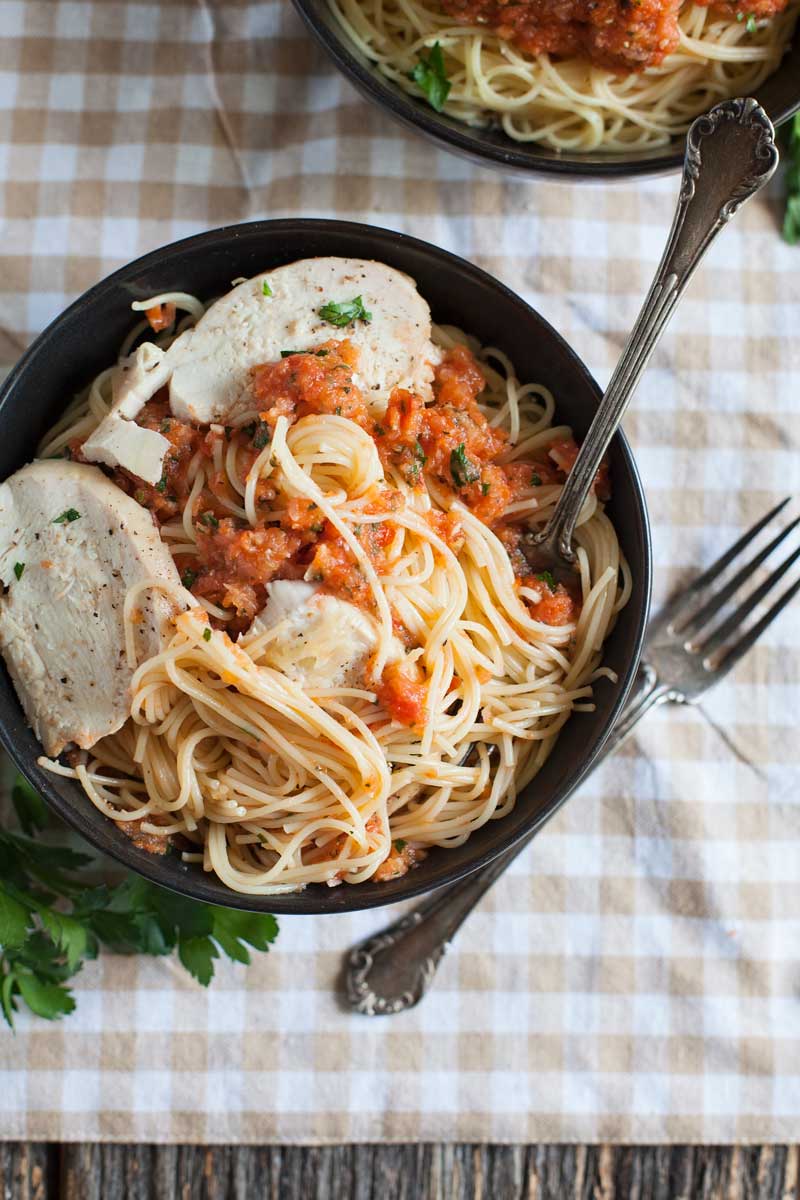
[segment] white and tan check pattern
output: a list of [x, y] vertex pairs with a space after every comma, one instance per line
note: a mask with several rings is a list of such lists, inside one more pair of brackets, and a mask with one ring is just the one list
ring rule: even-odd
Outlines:
[[[340, 1012], [332, 990], [344, 950], [391, 915], [283, 920], [278, 947], [249, 969], [225, 965], [206, 993], [172, 962], [103, 957], [79, 977], [77, 1013], [56, 1026], [20, 1016], [17, 1035], [0, 1034], [0, 1135], [15, 1138], [147, 1141], [554, 1140], [796, 1141], [800, 1109], [800, 608], [795, 605], [703, 709], [655, 712], [625, 749], [598, 772], [495, 888], [460, 936], [425, 1004], [405, 1016], [373, 1020]], [[421, 236], [481, 264], [535, 304], [605, 380], [655, 267], [671, 215], [677, 181], [609, 187], [573, 187], [503, 178], [442, 154], [397, 128], [356, 96], [314, 48], [288, 3], [0, 0], [0, 154], [3, 180], [0, 291], [0, 359], [9, 364], [67, 302], [114, 267], [158, 245], [216, 225], [267, 216], [334, 216], [367, 221]], [[800, 255], [778, 239], [779, 187], [736, 218], [689, 291], [626, 422], [646, 484], [653, 519], [656, 602], [714, 555], [774, 500], [800, 488]], [[723, 726], [739, 757], [714, 730]]]

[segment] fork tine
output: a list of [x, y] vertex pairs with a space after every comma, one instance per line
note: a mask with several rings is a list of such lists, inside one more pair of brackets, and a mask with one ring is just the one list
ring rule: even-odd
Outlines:
[[668, 602], [662, 612], [662, 620], [672, 620], [690, 607], [697, 595], [713, 582], [750, 543], [765, 526], [785, 508], [791, 497], [786, 497], [749, 529], [703, 573], [699, 576], [672, 601]]
[[697, 647], [705, 658], [716, 651], [742, 624], [755, 607], [774, 587], [800, 557], [800, 546], [751, 594], [747, 596], [731, 615], [702, 643]]
[[752, 560], [745, 564], [727, 584], [713, 593], [705, 604], [690, 616], [686, 624], [680, 626], [680, 632], [684, 632], [689, 636], [697, 636], [730, 598], [734, 595], [753, 573], [800, 523], [799, 516], [774, 537], [769, 544], [756, 554]]
[[788, 588], [761, 619], [744, 635], [736, 645], [732, 647], [714, 670], [715, 677], [720, 678], [731, 670], [741, 658], [745, 654], [749, 651], [765, 630], [800, 591], [800, 578]]

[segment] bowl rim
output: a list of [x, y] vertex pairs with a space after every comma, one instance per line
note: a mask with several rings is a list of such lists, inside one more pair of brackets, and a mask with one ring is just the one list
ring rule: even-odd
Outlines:
[[[515, 832], [468, 862], [440, 871], [435, 882], [427, 882], [414, 871], [407, 873], [401, 895], [360, 895], [358, 885], [341, 885], [348, 902], [332, 907], [324, 902], [330, 890], [320, 885], [298, 892], [273, 895], [250, 895], [229, 890], [220, 897], [216, 876], [210, 885], [204, 873], [188, 869], [174, 856], [142, 855], [127, 838], [108, 846], [101, 837], [107, 819], [90, 804], [78, 808], [64, 800], [53, 785], [53, 778], [15, 744], [5, 705], [0, 705], [0, 741], [21, 773], [65, 823], [84, 837], [94, 848], [150, 881], [196, 900], [232, 908], [285, 915], [331, 915], [381, 907], [405, 901], [450, 884], [469, 875], [539, 831], [551, 819], [589, 774], [626, 700], [638, 670], [649, 614], [653, 570], [650, 520], [641, 477], [623, 429], [615, 434], [633, 490], [641, 539], [640, 575], [645, 602], [636, 617], [628, 664], [607, 707], [605, 721], [591, 751], [567, 785], [555, 790], [550, 800]], [[130, 261], [83, 292], [36, 337], [0, 386], [0, 410], [61, 334], [61, 327], [94, 300], [132, 283], [132, 276], [175, 257], [216, 246], [223, 248], [242, 235], [281, 234], [363, 235], [365, 230], [385, 244], [401, 242], [447, 267], [472, 275], [478, 283], [492, 288], [535, 317], [585, 381], [598, 402], [603, 392], [577, 353], [543, 316], [508, 286], [473, 263], [428, 242], [383, 227], [348, 221], [307, 218], [282, 218], [228, 225], [180, 239]]]
[[[538, 156], [536, 144], [516, 143], [509, 137], [502, 143], [480, 141], [471, 127], [447, 115], [438, 113], [398, 87], [376, 69], [364, 63], [348, 44], [346, 38], [317, 17], [314, 0], [292, 0], [295, 8], [314, 37], [341, 72], [364, 98], [373, 103], [408, 130], [422, 134], [441, 148], [476, 163], [530, 177], [542, 176], [562, 181], [603, 182], [664, 176], [680, 169], [684, 160], [684, 141], [649, 153], [643, 150], [630, 158], [611, 157], [606, 160], [595, 158], [584, 163], [575, 157], [566, 158], [553, 151]], [[777, 128], [800, 111], [800, 87], [796, 99], [780, 108], [770, 119]], [[794, 36], [800, 38], [800, 23]]]

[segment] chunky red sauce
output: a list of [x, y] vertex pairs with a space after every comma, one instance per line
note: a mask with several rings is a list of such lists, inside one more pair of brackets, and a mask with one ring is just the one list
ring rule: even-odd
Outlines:
[[379, 700], [392, 718], [401, 724], [420, 729], [424, 725], [427, 699], [427, 683], [414, 678], [401, 660], [387, 664], [377, 691]]
[[[421, 398], [404, 389], [395, 389], [384, 415], [375, 421], [354, 378], [358, 351], [347, 341], [330, 341], [307, 353], [288, 352], [280, 361], [253, 368], [254, 395], [260, 417], [242, 429], [198, 428], [173, 418], [165, 392], [146, 404], [137, 421], [144, 427], [159, 431], [170, 443], [162, 479], [153, 487], [120, 468], [113, 473], [118, 485], [151, 510], [159, 523], [180, 521], [191, 490], [195, 461], [201, 461], [207, 482], [193, 504], [198, 554], [175, 556], [184, 582], [196, 595], [236, 614], [224, 627], [234, 637], [247, 627], [266, 602], [266, 585], [275, 578], [309, 578], [349, 602], [371, 609], [374, 599], [361, 562], [311, 500], [289, 498], [278, 521], [259, 520], [254, 527], [231, 513], [229, 505], [242, 506], [223, 469], [217, 467], [234, 441], [240, 470], [244, 476], [269, 444], [279, 415], [292, 422], [310, 414], [334, 414], [357, 421], [374, 439], [385, 469], [397, 471], [411, 487], [422, 487], [426, 477], [450, 492], [503, 539], [519, 581], [530, 582], [530, 567], [520, 549], [520, 528], [504, 516], [510, 503], [535, 497], [537, 488], [563, 483], [579, 449], [572, 439], [555, 442], [527, 462], [498, 463], [507, 447], [506, 433], [492, 426], [477, 402], [485, 383], [473, 354], [463, 345], [448, 350], [434, 372], [434, 403], [426, 407]], [[414, 725], [424, 720], [424, 684], [389, 669], [382, 682], [382, 700], [395, 719]], [[390, 518], [350, 526], [362, 550], [379, 574], [386, 572], [397, 527]], [[576, 619], [579, 602], [558, 588], [531, 608], [535, 618], [557, 626]], [[425, 515], [434, 532], [457, 554], [463, 545], [464, 533], [458, 512], [433, 509]], [[383, 484], [364, 503], [365, 514], [390, 513], [404, 504], [400, 491]], [[268, 477], [257, 484], [256, 507], [265, 513], [277, 494]], [[608, 469], [602, 466], [594, 485], [600, 499], [609, 498]], [[80, 445], [73, 446], [73, 455], [80, 458]]]
[[[636, 72], [659, 63], [679, 45], [678, 18], [681, 0], [522, 0], [442, 0], [442, 11], [460, 21], [488, 26], [501, 37], [514, 42], [526, 53], [584, 57], [593, 63], [621, 74]], [[730, 17], [767, 17], [785, 9], [788, 0], [722, 0], [697, 0]]]

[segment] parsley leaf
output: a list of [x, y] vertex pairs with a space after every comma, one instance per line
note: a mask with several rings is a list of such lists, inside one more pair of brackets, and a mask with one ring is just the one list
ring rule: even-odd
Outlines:
[[199, 519], [201, 523], [210, 528], [217, 529], [219, 526], [219, 521], [215, 514], [209, 510], [200, 515]]
[[451, 85], [446, 75], [441, 44], [437, 41], [430, 49], [428, 56], [420, 55], [419, 60], [410, 75], [410, 79], [415, 82], [427, 99], [429, 103], [437, 112], [441, 112], [451, 89]]
[[17, 580], [20, 580], [22, 576], [25, 569], [25, 563], [15, 563], [13, 568], [14, 574]]
[[273, 293], [269, 284], [266, 280], [262, 280], [262, 294], [266, 297], [272, 297]]
[[[239, 963], [250, 962], [248, 946], [264, 952], [277, 935], [277, 923], [271, 915], [240, 912], [189, 900], [132, 875], [118, 885], [91, 886], [79, 872], [91, 859], [66, 847], [0, 829], [0, 1011], [11, 1026], [20, 1001], [38, 1016], [52, 1020], [72, 1012], [76, 1002], [67, 983], [104, 946], [120, 954], [167, 955], [175, 951], [185, 967], [204, 987], [211, 981], [220, 952]], [[14, 807], [28, 832], [41, 831], [48, 813], [37, 794], [20, 775], [14, 788]]]
[[17, 970], [14, 974], [15, 981], [23, 1000], [35, 1015], [51, 1020], [70, 1013], [76, 1008], [75, 1000], [69, 989], [59, 983], [45, 981], [32, 972]]
[[318, 315], [325, 321], [337, 327], [344, 327], [358, 320], [368, 323], [372, 320], [372, 313], [366, 310], [360, 295], [350, 301], [334, 302], [328, 302], [318, 310]]
[[531, 477], [530, 486], [542, 486], [542, 480], [539, 474], [535, 470]]
[[211, 640], [212, 634], [212, 630], [208, 627], [203, 630], [203, 639], [207, 642]]
[[546, 584], [551, 591], [556, 591], [556, 581], [552, 573], [548, 570], [536, 575], [536, 579]]
[[271, 441], [272, 431], [268, 423], [259, 418], [254, 424], [253, 433], [251, 437], [252, 444], [255, 449], [261, 450]]
[[758, 26], [754, 14], [750, 13], [747, 17], [745, 27], [747, 33], [752, 34], [757, 32]]
[[791, 245], [800, 244], [800, 114], [797, 114], [790, 123], [786, 137], [787, 143], [787, 153], [785, 159], [787, 165], [786, 174], [786, 207], [783, 228], [783, 237]]
[[53, 523], [64, 524], [73, 522], [81, 518], [81, 514], [73, 508], [69, 508], [62, 513], [58, 517], [54, 519]]
[[45, 802], [22, 775], [18, 775], [12, 790], [12, 801], [17, 818], [25, 834], [30, 836], [47, 826], [48, 812]]
[[197, 573], [189, 568], [182, 573], [181, 580], [182, 586], [190, 591], [197, 578]]
[[464, 443], [461, 443], [455, 450], [451, 451], [450, 462], [451, 475], [457, 487], [463, 487], [480, 480], [480, 471], [467, 457]]
[[204, 986], [208, 986], [214, 974], [214, 967], [213, 960], [219, 957], [219, 953], [215, 945], [207, 935], [188, 938], [180, 938], [178, 942], [178, 953], [181, 963], [194, 978]]
[[30, 916], [29, 911], [24, 905], [0, 888], [0, 945], [12, 949], [21, 948], [27, 936]]

